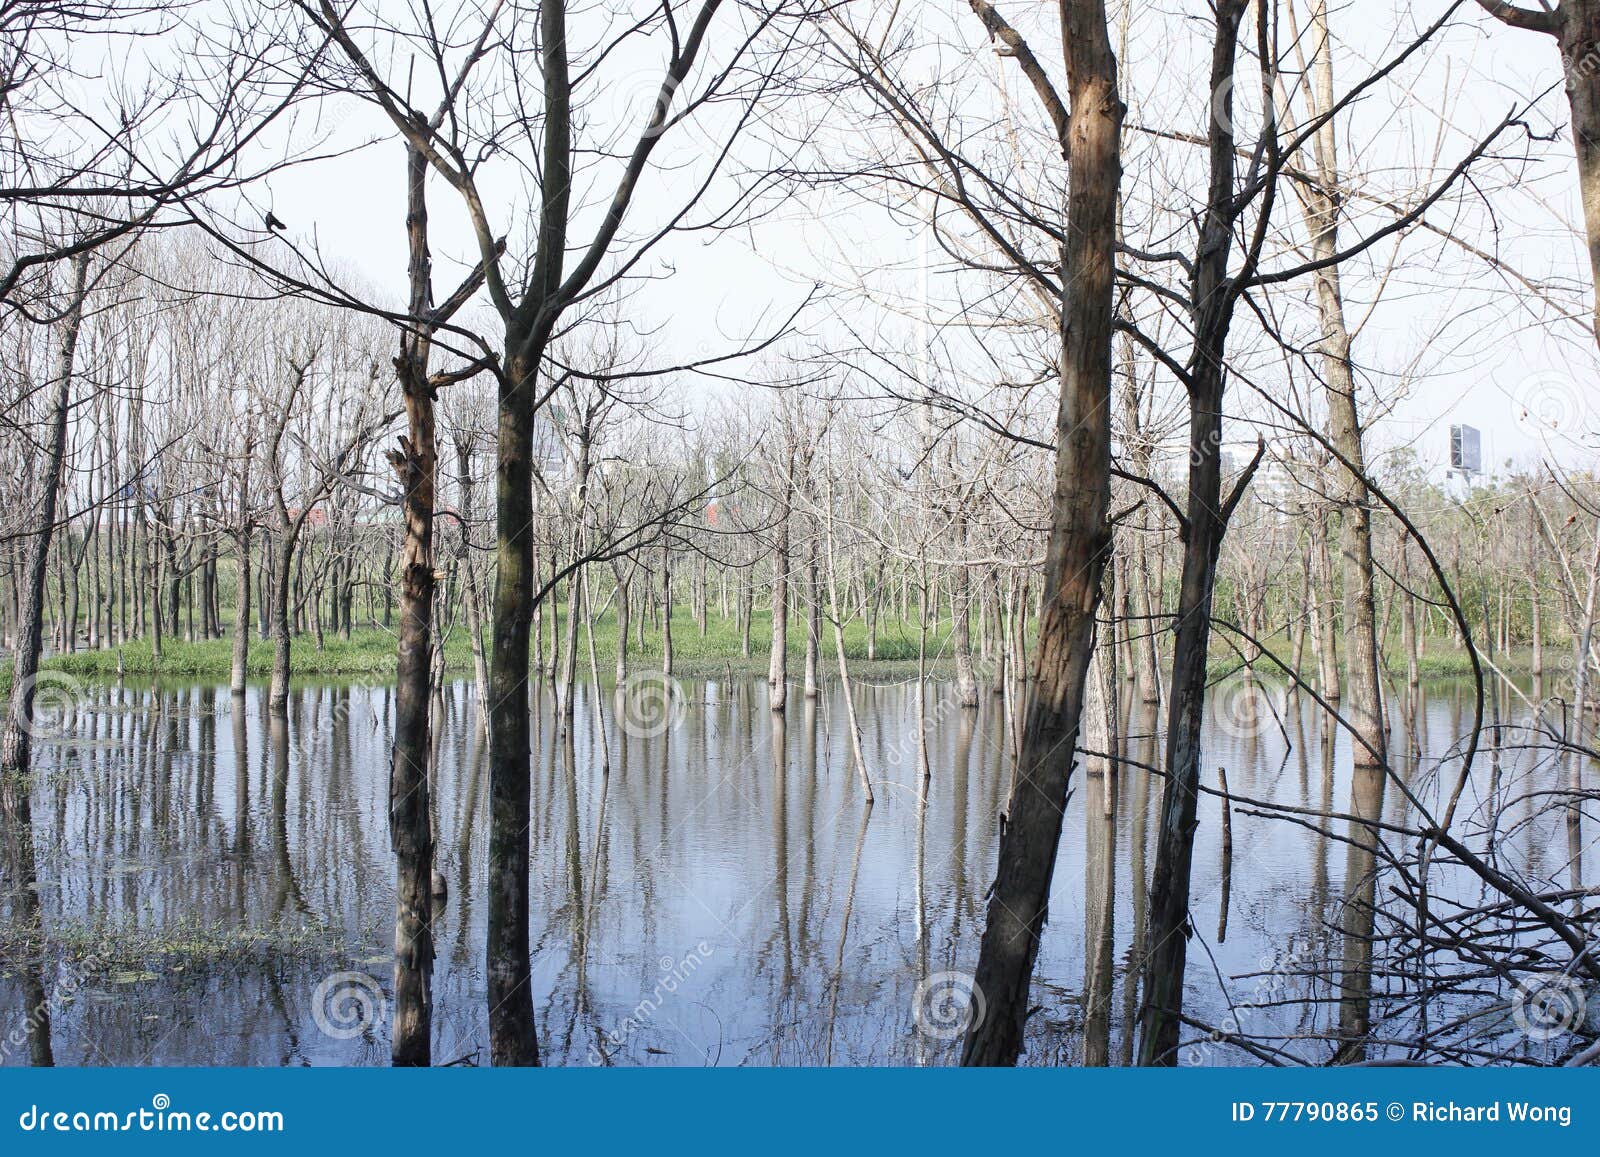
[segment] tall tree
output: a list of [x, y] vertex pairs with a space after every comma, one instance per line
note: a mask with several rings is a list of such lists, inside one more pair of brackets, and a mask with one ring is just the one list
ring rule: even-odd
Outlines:
[[1596, 340], [1600, 343], [1600, 0], [1559, 0], [1553, 5], [1545, 1], [1538, 9], [1523, 8], [1507, 0], [1476, 0], [1481, 8], [1509, 27], [1550, 35], [1557, 44], [1565, 79], [1590, 263], [1595, 315], [1593, 328]]
[[[475, 374], [483, 367], [475, 363], [455, 372], [429, 375], [432, 335], [481, 287], [481, 264], [445, 302], [434, 306], [426, 194], [428, 163], [421, 150], [409, 145], [406, 150], [408, 275], [409, 289], [407, 317], [395, 363], [409, 429], [388, 458], [401, 483], [405, 535], [401, 553], [395, 736], [390, 784], [390, 835], [396, 860], [395, 1007], [391, 1045], [393, 1062], [399, 1066], [429, 1065], [431, 1058], [434, 845], [428, 771], [430, 752], [430, 696], [435, 590], [434, 524], [438, 460], [434, 406], [439, 388]], [[436, 121], [449, 109], [441, 104]]]
[[15, 635], [10, 694], [0, 737], [0, 797], [8, 821], [26, 815], [34, 715], [35, 690], [42, 647], [46, 579], [51, 549], [58, 533], [57, 512], [67, 455], [67, 434], [79, 337], [82, 328], [92, 250], [83, 249], [70, 258], [71, 277], [56, 326], [59, 341], [48, 403], [44, 452], [34, 481], [32, 498], [37, 512], [28, 539], [20, 595], [20, 618]]
[[[529, 931], [530, 790], [529, 632], [538, 584], [534, 560], [533, 461], [537, 416], [556, 385], [545, 374], [546, 356], [558, 326], [576, 303], [624, 275], [603, 272], [654, 152], [669, 128], [727, 82], [734, 66], [720, 61], [702, 93], [675, 101], [704, 56], [722, 0], [700, 0], [682, 14], [669, 2], [641, 23], [602, 33], [604, 41], [647, 39], [663, 48], [666, 59], [655, 102], [636, 131], [586, 244], [573, 235], [574, 183], [597, 155], [574, 139], [574, 111], [580, 107], [572, 66], [573, 39], [565, 0], [541, 0], [536, 35], [522, 36], [522, 9], [495, 1], [484, 11], [479, 35], [454, 41], [427, 19], [417, 35], [439, 67], [442, 98], [452, 112], [436, 125], [411, 105], [408, 81], [390, 81], [378, 66], [388, 55], [371, 52], [355, 39], [370, 32], [331, 0], [303, 0], [299, 7], [336, 45], [360, 85], [402, 136], [459, 195], [478, 245], [488, 295], [504, 329], [499, 351], [495, 570], [490, 683], [490, 819], [487, 992], [491, 1061], [501, 1065], [537, 1065], [539, 1050], [533, 1015]], [[514, 136], [529, 141], [534, 157], [514, 160], [536, 176], [532, 253], [517, 254], [520, 278], [505, 259], [477, 180], [484, 156], [505, 155]], [[474, 72], [490, 53], [500, 54], [516, 89], [509, 111], [519, 133], [503, 124], [474, 127]], [[736, 59], [774, 17], [759, 12], [736, 41]], [[662, 230], [629, 251], [624, 270], [682, 219], [680, 213]], [[520, 87], [523, 76], [539, 76], [536, 92]]]
[[1027, 44], [986, 2], [973, 0], [973, 9], [1026, 70], [1054, 126], [1069, 168], [1069, 197], [1059, 266], [1060, 348], [1055, 478], [1045, 564], [1043, 603], [1033, 669], [1035, 687], [1029, 700], [974, 983], [988, 1001], [988, 1015], [970, 1025], [963, 1049], [965, 1065], [1011, 1065], [1021, 1053], [1032, 973], [1044, 925], [1095, 638], [1095, 620], [1110, 543], [1111, 386], [1115, 257], [1123, 107], [1103, 0], [1062, 0], [1061, 13], [1070, 102], [1065, 113]]

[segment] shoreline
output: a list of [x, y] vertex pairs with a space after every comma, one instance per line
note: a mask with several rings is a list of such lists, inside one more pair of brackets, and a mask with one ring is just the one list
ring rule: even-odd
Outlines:
[[[121, 647], [52, 655], [41, 661], [41, 672], [59, 672], [90, 685], [104, 685], [126, 680], [227, 682], [231, 672], [231, 638], [225, 637], [198, 642], [166, 642], [161, 658], [153, 656], [148, 640], [136, 640]], [[311, 636], [296, 640], [291, 659], [292, 680], [348, 680], [365, 676], [394, 679], [395, 636], [381, 628], [367, 628], [344, 638], [328, 638], [319, 649]], [[690, 623], [680, 646], [675, 635], [674, 677], [699, 679], [766, 676], [766, 649], [747, 658], [739, 653], [738, 639], [718, 631], [699, 636]], [[864, 639], [846, 639], [852, 678], [874, 683], [915, 679], [919, 660], [904, 654], [905, 635], [879, 640], [892, 657], [866, 658]], [[1451, 649], [1425, 654], [1419, 672], [1424, 680], [1469, 678], [1473, 669], [1467, 651]], [[947, 682], [955, 677], [955, 661], [944, 649], [948, 634], [931, 634], [925, 668], [928, 678]], [[471, 678], [473, 659], [460, 635], [445, 640], [446, 676]], [[263, 682], [271, 675], [271, 640], [254, 640], [247, 669], [247, 683]], [[1520, 680], [1532, 679], [1531, 651], [1522, 648], [1495, 659], [1499, 670]], [[643, 650], [630, 648], [629, 672], [661, 669], [660, 647], [647, 645]], [[1213, 681], [1226, 680], [1244, 669], [1237, 655], [1213, 656], [1207, 671]], [[603, 673], [609, 676], [615, 667], [614, 639], [597, 634], [594, 647]], [[825, 642], [818, 676], [829, 683], [838, 680], [832, 644]], [[1405, 679], [1405, 659], [1391, 654], [1385, 664], [1385, 674], [1392, 683]], [[1268, 682], [1282, 680], [1282, 669], [1272, 660], [1256, 663], [1256, 676]], [[791, 672], [799, 672], [804, 639], [791, 641]], [[979, 686], [992, 683], [993, 671], [978, 661]], [[10, 670], [0, 671], [0, 690], [10, 687]], [[1301, 676], [1312, 679], [1316, 672], [1308, 663]], [[1485, 665], [1486, 681], [1495, 677]], [[1559, 674], [1546, 669], [1545, 679]]]

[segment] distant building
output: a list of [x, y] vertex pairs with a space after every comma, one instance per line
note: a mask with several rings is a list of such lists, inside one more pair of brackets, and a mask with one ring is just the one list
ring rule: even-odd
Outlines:
[[[1250, 496], [1256, 501], [1279, 511], [1294, 504], [1297, 487], [1287, 462], [1281, 458], [1269, 447], [1251, 480]], [[1255, 457], [1256, 447], [1252, 443], [1236, 448], [1224, 448], [1220, 455], [1225, 494], [1228, 485], [1239, 476]]]
[[1469, 425], [1455, 424], [1450, 427], [1450, 471], [1470, 480], [1472, 476], [1482, 473], [1481, 435], [1478, 429]]
[[[306, 529], [318, 529], [326, 527], [328, 520], [327, 510], [320, 506], [313, 506], [307, 515], [305, 521]], [[301, 517], [302, 508], [288, 508], [287, 513], [288, 518], [291, 522]]]

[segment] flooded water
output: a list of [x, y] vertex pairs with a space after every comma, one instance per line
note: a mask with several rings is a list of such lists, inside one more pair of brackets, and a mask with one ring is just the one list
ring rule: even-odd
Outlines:
[[[1011, 772], [1003, 700], [985, 693], [979, 710], [960, 710], [945, 686], [930, 687], [925, 726], [926, 793], [913, 684], [860, 685], [856, 704], [879, 803], [864, 809], [837, 684], [812, 705], [793, 692], [787, 720], [768, 712], [761, 681], [684, 682], [668, 728], [637, 725], [628, 703], [603, 689], [604, 735], [597, 728], [592, 688], [584, 688], [569, 732], [544, 698], [535, 716], [532, 940], [538, 1028], [548, 1061], [563, 1064], [759, 1065], [948, 1063], [953, 1059]], [[286, 721], [269, 722], [260, 689], [234, 700], [224, 686], [94, 688], [65, 735], [38, 748], [32, 798], [37, 892], [9, 870], [0, 987], [4, 1064], [27, 1064], [41, 1027], [30, 1013], [45, 994], [50, 1049], [57, 1064], [275, 1065], [386, 1063], [394, 884], [385, 806], [393, 690], [380, 684], [297, 687]], [[1230, 877], [1223, 878], [1222, 809], [1213, 795], [1202, 800], [1194, 873], [1188, 1010], [1202, 1022], [1276, 1036], [1290, 1056], [1326, 1062], [1338, 1010], [1321, 965], [1339, 958], [1339, 916], [1352, 859], [1341, 832], [1232, 809]], [[1127, 1062], [1138, 998], [1128, 965], [1139, 945], [1160, 789], [1153, 709], [1129, 712], [1123, 770], [1112, 778], [1076, 772], [1029, 1020], [1027, 1063]], [[437, 925], [434, 1060], [486, 1062], [484, 942], [488, 778], [470, 685], [450, 684], [441, 703], [435, 790], [439, 866], [450, 892]], [[1352, 789], [1347, 739], [1327, 735], [1311, 705], [1271, 692], [1218, 702], [1205, 744], [1207, 770], [1224, 767], [1234, 796], [1344, 813]], [[1472, 718], [1466, 687], [1435, 684], [1393, 722], [1412, 791], [1429, 800]], [[1596, 852], [1530, 802], [1495, 851], [1502, 865], [1563, 887], [1594, 878]], [[1562, 771], [1509, 743], [1495, 774], [1486, 755], [1457, 812], [1467, 829], [1491, 800], [1516, 808]], [[1260, 1059], [1192, 1032], [1183, 1063], [1257, 1063]], [[367, 1016], [328, 1005], [370, 997]], [[1384, 808], [1397, 821], [1407, 805], [1391, 790]]]

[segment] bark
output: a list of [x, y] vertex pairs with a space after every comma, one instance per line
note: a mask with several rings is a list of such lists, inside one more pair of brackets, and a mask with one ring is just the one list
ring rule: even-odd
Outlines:
[[251, 537], [248, 526], [242, 526], [235, 534], [237, 565], [235, 619], [233, 629], [230, 675], [230, 690], [235, 694], [244, 692], [247, 675], [249, 651], [252, 577], [250, 541]]
[[532, 473], [536, 359], [517, 358], [508, 364], [498, 403], [496, 517], [497, 535], [490, 684], [490, 822], [487, 992], [491, 1059], [495, 1065], [535, 1065], [539, 1059], [533, 1012], [529, 950], [530, 791], [529, 628], [534, 587]]
[[1063, 36], [1068, 65], [1071, 123], [1062, 145], [1068, 157], [1070, 190], [1061, 266], [1061, 353], [1055, 477], [1045, 569], [1044, 604], [1034, 665], [1036, 684], [1027, 706], [1016, 779], [1008, 806], [974, 984], [988, 1001], [988, 1014], [969, 1027], [961, 1058], [964, 1065], [1012, 1065], [1021, 1054], [1031, 977], [1044, 925], [1094, 640], [1094, 622], [1109, 547], [1111, 345], [1121, 130], [1123, 112], [1103, 0], [1070, 0], [1063, 4]]
[[1227, 273], [1234, 191], [1234, 145], [1229, 112], [1239, 28], [1246, 0], [1220, 0], [1211, 69], [1211, 90], [1222, 107], [1213, 119], [1210, 143], [1210, 189], [1197, 250], [1192, 302], [1195, 348], [1189, 380], [1190, 469], [1184, 544], [1168, 702], [1165, 785], [1149, 903], [1149, 950], [1145, 957], [1140, 1064], [1176, 1065], [1188, 937], [1192, 934], [1188, 906], [1201, 757], [1200, 742], [1216, 564], [1227, 520], [1220, 491], [1224, 355], [1234, 299]]
[[87, 252], [72, 260], [72, 288], [68, 307], [60, 324], [60, 341], [44, 456], [36, 483], [38, 510], [35, 529], [28, 542], [23, 575], [23, 591], [14, 647], [11, 691], [0, 743], [0, 798], [7, 820], [26, 832], [35, 684], [43, 641], [43, 616], [49, 555], [56, 529], [58, 497], [62, 482], [77, 345], [82, 322], [90, 258]]
[[433, 547], [437, 457], [433, 389], [428, 380], [429, 342], [424, 320], [431, 306], [431, 271], [425, 191], [427, 164], [424, 155], [414, 148], [407, 151], [410, 324], [395, 362], [407, 417], [408, 434], [388, 456], [402, 487], [405, 534], [401, 554], [395, 733], [389, 797], [390, 843], [396, 858], [394, 1001], [391, 1052], [395, 1066], [425, 1066], [431, 1063], [432, 966], [434, 961], [432, 886], [434, 855], [428, 774], [430, 748], [430, 672], [435, 581]]
[[778, 481], [780, 495], [776, 519], [776, 540], [773, 555], [771, 638], [768, 679], [770, 708], [774, 711], [784, 711], [786, 704], [787, 667], [787, 620], [789, 593], [790, 518], [792, 505], [793, 450], [786, 430], [786, 458], [780, 465], [781, 476]]
[[617, 636], [615, 663], [615, 680], [620, 685], [626, 679], [629, 647], [630, 607], [630, 593], [629, 584], [625, 577], [620, 563], [613, 563], [616, 579], [616, 606]]
[[480, 724], [486, 728], [488, 724], [489, 670], [483, 646], [481, 605], [476, 572], [470, 552], [469, 522], [474, 506], [474, 487], [470, 450], [465, 438], [456, 442], [456, 450], [461, 492], [461, 505], [459, 531], [459, 564], [463, 580], [463, 599], [468, 628], [469, 644], [473, 659], [477, 707]]
[[[1343, 1044], [1340, 1057], [1347, 1061], [1362, 1059], [1369, 1025], [1371, 939], [1375, 882], [1373, 854], [1380, 833], [1364, 823], [1382, 817], [1387, 751], [1379, 669], [1369, 497], [1365, 483], [1364, 447], [1338, 263], [1335, 259], [1341, 210], [1336, 138], [1329, 118], [1311, 141], [1319, 181], [1302, 194], [1313, 262], [1326, 263], [1314, 273], [1316, 299], [1323, 332], [1321, 351], [1330, 440], [1342, 460], [1334, 469], [1329, 496], [1339, 512], [1345, 693], [1342, 712], [1352, 733], [1351, 863], [1346, 886], [1353, 890], [1340, 914], [1346, 964], [1341, 974], [1340, 1034]], [[1326, 3], [1320, 0], [1312, 6], [1310, 21], [1313, 63], [1307, 110], [1311, 118], [1329, 116], [1335, 101]]]

